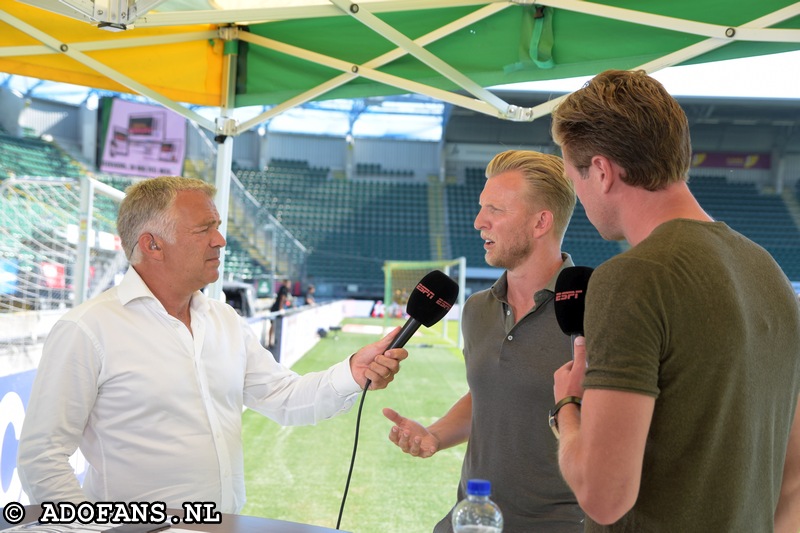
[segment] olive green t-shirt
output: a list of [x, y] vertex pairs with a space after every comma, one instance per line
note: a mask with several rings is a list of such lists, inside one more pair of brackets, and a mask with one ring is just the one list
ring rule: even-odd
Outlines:
[[771, 532], [780, 489], [787, 442], [800, 387], [800, 316], [797, 299], [788, 279], [767, 252], [723, 223], [682, 220], [666, 222], [637, 246], [597, 267], [587, 289], [585, 324], [588, 363], [584, 388], [624, 390], [657, 398], [645, 450], [640, 492], [632, 510], [613, 526], [602, 527], [587, 519], [586, 531], [675, 532]]

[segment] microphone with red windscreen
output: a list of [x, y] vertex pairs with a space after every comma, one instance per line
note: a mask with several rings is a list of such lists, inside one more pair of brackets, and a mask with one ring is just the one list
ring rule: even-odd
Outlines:
[[589, 281], [593, 268], [582, 266], [566, 267], [560, 272], [555, 284], [555, 293], [554, 308], [558, 324], [564, 333], [571, 336], [573, 348], [575, 338], [584, 334], [583, 324], [585, 308], [585, 299]]

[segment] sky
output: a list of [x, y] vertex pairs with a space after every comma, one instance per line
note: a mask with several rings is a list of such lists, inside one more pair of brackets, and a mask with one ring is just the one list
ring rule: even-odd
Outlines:
[[[757, 97], [770, 98], [793, 98], [800, 99], [800, 51], [772, 55], [669, 68], [657, 72], [652, 75], [660, 81], [673, 96]], [[569, 92], [580, 88], [590, 77], [557, 80], [516, 84], [506, 87], [517, 89], [563, 92]]]

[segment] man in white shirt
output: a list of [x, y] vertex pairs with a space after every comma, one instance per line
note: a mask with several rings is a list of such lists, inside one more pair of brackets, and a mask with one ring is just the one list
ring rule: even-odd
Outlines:
[[[403, 348], [387, 350], [397, 330], [328, 369], [301, 376], [277, 363], [229, 305], [208, 298], [199, 290], [218, 279], [219, 255], [226, 242], [219, 230], [221, 222], [213, 200], [215, 187], [197, 179], [163, 177], [142, 181], [130, 187], [120, 207], [117, 223], [122, 245], [131, 265], [120, 284], [68, 312], [53, 328], [45, 344], [19, 442], [18, 468], [24, 489], [34, 504], [45, 501], [93, 501], [164, 502], [170, 507], [181, 507], [183, 502], [214, 502], [219, 512], [237, 513], [245, 503], [241, 419], [243, 405], [285, 425], [313, 424], [349, 410], [369, 378], [372, 390], [386, 387], [408, 354]], [[82, 488], [79, 484], [68, 459], [79, 447], [90, 465]]]

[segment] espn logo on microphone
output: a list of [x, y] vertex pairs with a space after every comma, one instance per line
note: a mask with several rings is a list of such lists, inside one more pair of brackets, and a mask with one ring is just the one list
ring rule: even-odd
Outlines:
[[[417, 285], [415, 289], [425, 296], [430, 300], [433, 300], [436, 296], [433, 291], [428, 288], [420, 282]], [[441, 298], [436, 298], [435, 304], [444, 309], [449, 310], [452, 308], [452, 304]]]
[[433, 291], [432, 291], [420, 282], [416, 287], [417, 288], [415, 289], [424, 295], [430, 300], [434, 299], [435, 295]]
[[448, 302], [441, 298], [439, 298], [435, 303], [442, 308], [448, 310], [452, 308], [452, 304]]
[[555, 301], [563, 301], [573, 299], [578, 300], [584, 292], [584, 290], [568, 290], [566, 291], [558, 292], [555, 296]]

